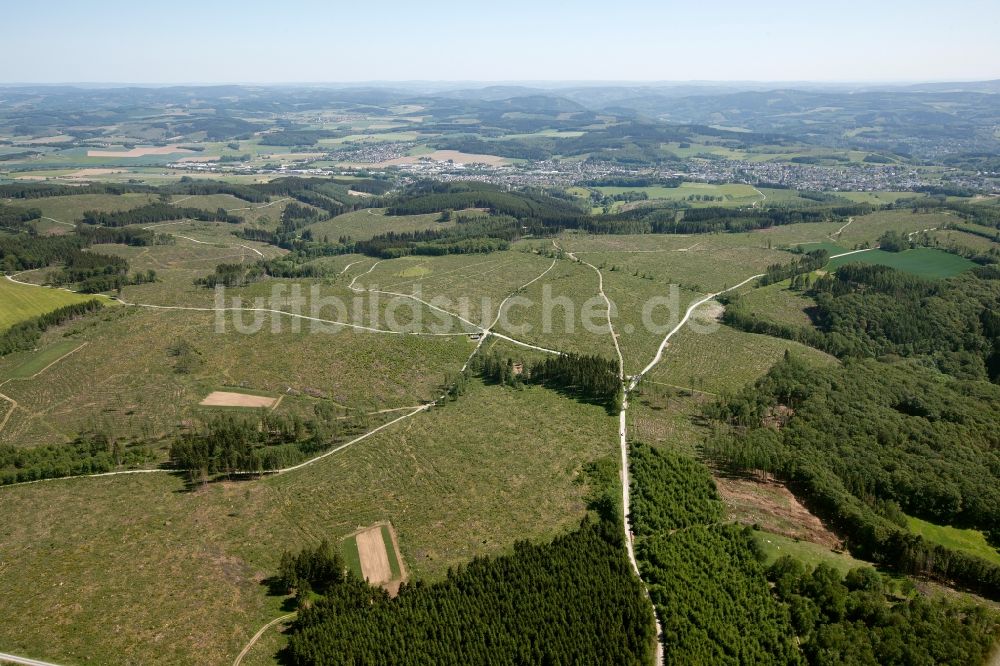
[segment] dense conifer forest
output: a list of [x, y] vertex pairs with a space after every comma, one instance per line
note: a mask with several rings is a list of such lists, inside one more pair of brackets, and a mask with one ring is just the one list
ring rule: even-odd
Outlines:
[[618, 362], [596, 355], [583, 355], [572, 353], [549, 357], [531, 364], [526, 365], [494, 352], [476, 356], [471, 368], [487, 381], [512, 386], [529, 383], [538, 384], [563, 392], [579, 399], [603, 404], [616, 413], [620, 409], [622, 388], [618, 373]]
[[509, 663], [552, 664], [648, 664], [655, 639], [652, 614], [639, 584], [628, 566], [618, 525], [606, 521], [594, 522], [588, 519], [575, 531], [546, 544], [517, 543], [512, 554], [495, 558], [479, 558], [453, 571], [441, 582], [404, 584], [396, 598], [353, 577], [337, 577], [334, 554], [315, 556], [324, 549], [283, 556], [280, 579], [293, 589], [304, 577], [311, 593], [299, 596], [303, 601], [284, 655], [289, 664], [442, 664]]

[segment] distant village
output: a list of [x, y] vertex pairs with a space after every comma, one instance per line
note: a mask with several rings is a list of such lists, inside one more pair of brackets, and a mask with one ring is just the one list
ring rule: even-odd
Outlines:
[[1000, 193], [1000, 174], [973, 173], [957, 169], [927, 170], [906, 165], [846, 164], [831, 166], [738, 160], [710, 160], [694, 158], [668, 168], [629, 165], [605, 161], [579, 160], [545, 160], [496, 165], [419, 157], [411, 163], [386, 166], [386, 162], [409, 156], [416, 143], [374, 143], [353, 147], [324, 156], [320, 161], [341, 163], [338, 167], [310, 166], [316, 157], [254, 167], [243, 164], [211, 162], [177, 162], [167, 165], [175, 169], [212, 173], [275, 174], [307, 176], [341, 175], [355, 170], [390, 171], [422, 177], [432, 177], [443, 181], [466, 180], [518, 186], [569, 186], [594, 179], [636, 176], [681, 177], [687, 180], [714, 183], [742, 182], [812, 191], [907, 191], [920, 188], [946, 186], [986, 193]]

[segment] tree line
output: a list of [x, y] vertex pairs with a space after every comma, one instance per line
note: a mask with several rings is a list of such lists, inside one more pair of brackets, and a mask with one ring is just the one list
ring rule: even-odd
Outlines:
[[0, 333], [0, 357], [14, 352], [33, 349], [43, 333], [50, 328], [64, 323], [80, 316], [100, 309], [104, 305], [96, 298], [78, 303], [67, 305], [29, 319], [19, 321]]
[[191, 207], [181, 207], [163, 202], [154, 202], [136, 208], [106, 212], [102, 211], [85, 211], [82, 216], [82, 223], [90, 225], [97, 225], [107, 227], [119, 227], [140, 224], [149, 224], [172, 220], [191, 219], [201, 221], [216, 221], [237, 224], [243, 222], [243, 218], [227, 213], [225, 209], [220, 208], [213, 212], [204, 209]]
[[469, 368], [488, 381], [513, 386], [524, 384], [537, 384], [567, 393], [580, 399], [605, 405], [610, 411], [619, 411], [622, 399], [622, 384], [619, 378], [618, 362], [596, 355], [582, 355], [573, 353], [550, 356], [529, 365], [516, 362], [511, 358], [492, 351], [485, 354], [477, 354]]
[[109, 472], [122, 467], [136, 467], [154, 460], [154, 454], [143, 444], [129, 444], [100, 431], [82, 434], [68, 444], [50, 444], [38, 447], [17, 447], [8, 444], [0, 446], [0, 485], [79, 475], [85, 475]]
[[16, 207], [0, 204], [0, 228], [15, 232], [28, 231], [32, 229], [28, 223], [42, 217], [42, 211], [37, 208], [24, 209]]
[[338, 439], [356, 434], [367, 426], [367, 417], [363, 416], [339, 420], [323, 405], [317, 405], [314, 417], [305, 419], [297, 415], [285, 416], [265, 412], [252, 415], [224, 415], [211, 417], [175, 439], [170, 448], [169, 459], [174, 468], [187, 472], [191, 481], [207, 481], [215, 477], [243, 474], [258, 474], [291, 466], [327, 449]]
[[210, 275], [193, 280], [195, 285], [211, 288], [218, 286], [233, 287], [246, 286], [267, 277], [278, 278], [318, 278], [327, 275], [328, 270], [314, 264], [303, 263], [306, 259], [293, 254], [273, 259], [262, 259], [255, 262], [218, 264]]

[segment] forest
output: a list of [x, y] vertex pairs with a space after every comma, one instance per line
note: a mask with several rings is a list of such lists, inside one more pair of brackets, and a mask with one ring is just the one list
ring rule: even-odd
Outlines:
[[135, 467], [155, 460], [152, 452], [143, 444], [127, 443], [101, 432], [90, 432], [80, 435], [68, 444], [52, 444], [30, 448], [0, 445], [0, 485], [79, 475], [104, 473], [123, 467]]
[[524, 384], [538, 384], [564, 393], [581, 400], [602, 404], [615, 413], [621, 409], [622, 391], [618, 362], [596, 355], [583, 355], [572, 353], [551, 356], [529, 365], [516, 362], [511, 358], [492, 351], [485, 354], [478, 354], [470, 365], [471, 369], [479, 374], [485, 381], [511, 386], [518, 386]]
[[586, 212], [572, 201], [535, 189], [525, 189], [514, 192], [500, 186], [469, 182], [445, 183], [422, 181], [405, 190], [388, 208], [387, 215], [408, 215], [439, 212], [445, 210], [461, 210], [471, 208], [489, 208], [493, 213], [525, 219], [536, 219], [549, 226], [575, 227]]
[[263, 413], [251, 415], [226, 415], [208, 417], [187, 432], [181, 433], [171, 444], [169, 456], [172, 467], [187, 473], [191, 481], [206, 481], [219, 476], [227, 477], [243, 474], [257, 474], [293, 465], [327, 449], [339, 439], [360, 433], [366, 425], [366, 417], [358, 416], [342, 420], [335, 418], [328, 405], [318, 403], [313, 417], [306, 419], [296, 415], [286, 416]]
[[892, 582], [869, 568], [856, 569], [844, 577], [824, 564], [813, 570], [787, 557], [766, 568], [752, 529], [720, 523], [724, 513], [708, 469], [695, 460], [635, 442], [631, 450], [633, 513], [637, 557], [660, 616], [667, 663], [708, 663], [731, 664], [762, 663], [855, 664], [923, 663], [924, 655], [933, 654], [939, 661], [926, 663], [978, 664], [1000, 626], [1000, 615], [981, 606], [912, 594], [912, 585], [903, 585], [911, 592], [901, 599]]
[[630, 463], [637, 559], [661, 621], [666, 664], [691, 664], [800, 663], [787, 612], [772, 596], [750, 530], [720, 523], [724, 510], [707, 467], [692, 459], [633, 442]]
[[312, 592], [325, 591], [321, 596], [305, 596], [283, 657], [290, 664], [478, 664], [482, 663], [585, 664], [648, 664], [655, 639], [652, 615], [638, 580], [633, 576], [626, 558], [618, 524], [585, 519], [578, 529], [544, 544], [516, 543], [511, 554], [495, 558], [480, 557], [450, 572], [444, 580], [432, 583], [403, 584], [396, 598], [351, 576], [334, 576], [335, 556], [322, 548], [300, 555], [283, 555], [280, 580], [300, 581], [305, 577]]
[[929, 599], [917, 593], [901, 599], [891, 580], [870, 568], [853, 569], [844, 575], [824, 563], [811, 568], [788, 556], [784, 556], [768, 567], [766, 574], [779, 601], [788, 607], [795, 632], [808, 663], [817, 665], [860, 664], [872, 665], [926, 663], [960, 665], [985, 663], [1000, 626], [1000, 615], [977, 604], [944, 601], [941, 597]]
[[910, 574], [928, 576], [1000, 599], [1000, 567], [972, 555], [935, 545], [906, 530], [904, 512], [938, 524], [982, 530], [995, 545], [1000, 537], [1000, 435], [994, 426], [1000, 417], [1000, 388], [989, 383], [950, 378], [918, 363], [903, 361], [850, 360], [842, 366], [817, 369], [790, 355], [753, 386], [707, 407], [707, 415], [725, 426], [705, 445], [705, 455], [717, 464], [737, 470], [774, 475], [784, 480], [809, 508], [843, 538], [855, 555]]
[[[538, 224], [523, 223], [517, 219], [506, 215], [470, 217], [457, 216], [456, 226], [412, 232], [389, 232], [377, 235], [369, 240], [353, 242], [353, 251], [370, 256], [382, 258], [395, 258], [412, 254], [430, 255], [486, 253], [509, 249], [509, 242], [533, 232], [541, 236], [546, 230]], [[345, 250], [350, 251], [350, 245]]]
[[171, 220], [189, 219], [203, 221], [216, 221], [237, 224], [242, 222], [243, 218], [228, 213], [221, 208], [214, 212], [199, 208], [178, 206], [163, 202], [158, 202], [131, 209], [108, 212], [92, 211], [85, 211], [82, 216], [82, 222], [91, 225], [98, 225], [106, 227], [119, 227], [137, 224], [149, 224]]
[[968, 379], [1000, 380], [1000, 287], [1000, 267], [984, 266], [944, 280], [929, 280], [882, 265], [846, 264], [831, 274], [815, 278], [799, 276], [793, 279], [793, 287], [804, 291], [815, 300], [815, 306], [808, 311], [816, 327], [796, 327], [769, 321], [750, 312], [738, 296], [727, 295], [724, 322], [739, 329], [799, 341], [843, 358], [874, 357], [893, 355], [919, 359], [950, 375]]

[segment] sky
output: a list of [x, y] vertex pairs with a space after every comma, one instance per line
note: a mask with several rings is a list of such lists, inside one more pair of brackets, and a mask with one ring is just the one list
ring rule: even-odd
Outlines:
[[7, 3], [0, 14], [0, 82], [67, 83], [284, 83], [384, 81], [759, 81], [888, 82], [1000, 79], [1000, 3], [996, 0], [955, 0], [945, 3], [926, 0], [736, 1], [620, 0], [616, 2], [522, 0], [464, 1], [426, 0], [358, 2], [287, 0], [279, 2], [215, 0], [127, 1], [25, 0]]

